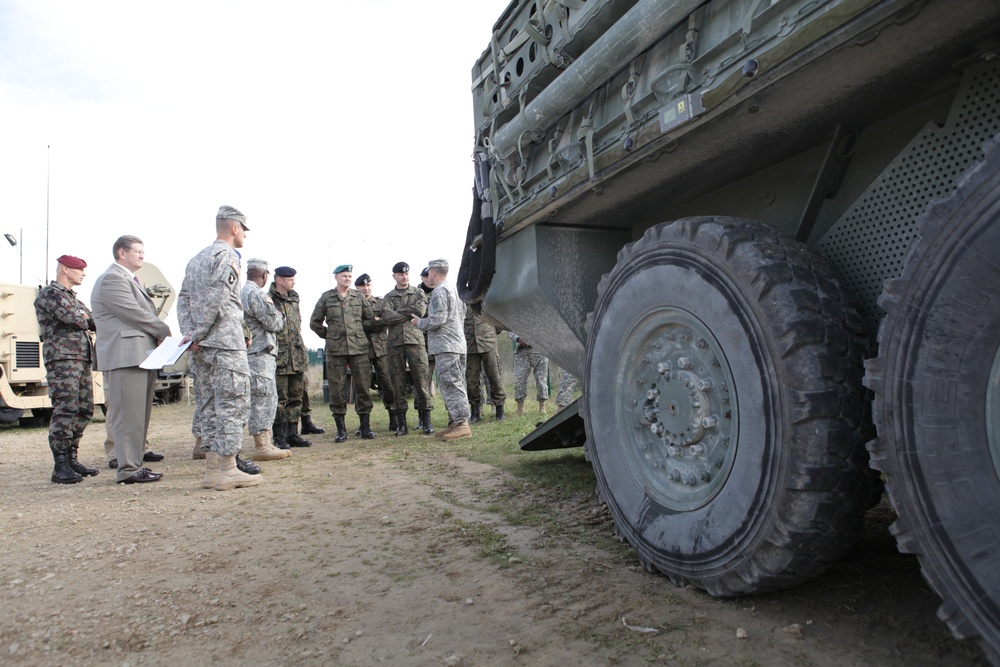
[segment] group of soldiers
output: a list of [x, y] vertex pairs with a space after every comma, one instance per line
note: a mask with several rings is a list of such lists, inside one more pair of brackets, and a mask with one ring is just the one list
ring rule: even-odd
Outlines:
[[[306, 374], [309, 364], [293, 267], [276, 267], [269, 287], [270, 267], [264, 259], [247, 259], [245, 282], [240, 289], [240, 249], [247, 231], [246, 217], [234, 207], [222, 206], [216, 217], [217, 240], [189, 261], [176, 306], [184, 344], [189, 342], [195, 409], [191, 430], [195, 438], [193, 458], [206, 460], [205, 487], [222, 490], [261, 483], [260, 467], [239, 457], [245, 425], [254, 439], [254, 461], [280, 460], [291, 456], [291, 448], [312, 445], [303, 435], [325, 433], [311, 421]], [[367, 439], [377, 437], [370, 425], [372, 376], [379, 387], [391, 430], [397, 437], [409, 434], [407, 390], [412, 390], [418, 432], [435, 434], [431, 422], [434, 355], [428, 356], [428, 335], [432, 352], [437, 350], [439, 380], [449, 417], [449, 426], [437, 435], [447, 440], [470, 435], [469, 425], [484, 419], [483, 405], [493, 404], [495, 420], [505, 420], [505, 395], [497, 347], [497, 329], [462, 304], [447, 279], [448, 267], [444, 260], [435, 260], [422, 272], [420, 284], [410, 284], [408, 263], [398, 262], [391, 268], [395, 287], [383, 297], [372, 296], [372, 280], [367, 273], [354, 279], [352, 266], [344, 263], [334, 270], [336, 286], [319, 297], [309, 321], [309, 328], [324, 341], [330, 408], [337, 428], [335, 443], [347, 441], [346, 416], [351, 393], [359, 422], [355, 435]], [[45, 359], [54, 409], [50, 440], [56, 462], [53, 481], [70, 483], [97, 472], [77, 462], [79, 439], [93, 411], [92, 395], [81, 377], [89, 374], [95, 320], [71, 289], [82, 282], [83, 261], [68, 255], [60, 258], [58, 279], [41, 291], [35, 308], [46, 339]], [[518, 363], [516, 354], [516, 401], [522, 415], [528, 367], [540, 371], [538, 362]], [[539, 382], [539, 412], [544, 414], [547, 389]], [[64, 397], [73, 393], [73, 409], [60, 410]], [[531, 348], [512, 333], [520, 352]]]

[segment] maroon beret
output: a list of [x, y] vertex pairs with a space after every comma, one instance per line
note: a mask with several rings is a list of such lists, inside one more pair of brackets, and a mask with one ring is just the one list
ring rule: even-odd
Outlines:
[[69, 268], [78, 269], [84, 269], [87, 265], [85, 261], [77, 257], [69, 255], [64, 255], [57, 258], [57, 262]]

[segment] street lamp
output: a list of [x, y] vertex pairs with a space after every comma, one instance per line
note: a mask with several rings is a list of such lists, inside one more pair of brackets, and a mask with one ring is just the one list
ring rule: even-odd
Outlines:
[[[6, 233], [5, 232], [4, 237], [12, 247], [17, 247], [19, 254], [19, 283], [23, 283], [23, 244], [18, 241], [12, 234]], [[19, 232], [21, 236], [21, 240], [23, 241], [23, 228]]]

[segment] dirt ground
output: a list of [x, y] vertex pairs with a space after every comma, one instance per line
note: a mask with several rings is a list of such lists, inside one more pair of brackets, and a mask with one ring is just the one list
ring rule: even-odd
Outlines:
[[[954, 640], [936, 617], [937, 599], [922, 581], [916, 560], [897, 553], [888, 529], [891, 513], [884, 504], [872, 511], [864, 542], [828, 574], [795, 590], [754, 598], [719, 600], [642, 571], [629, 549], [615, 541], [607, 512], [592, 493], [572, 497], [528, 488], [507, 472], [466, 459], [459, 448], [421, 435], [333, 444], [330, 415], [315, 411], [327, 432], [287, 461], [264, 463], [265, 485], [222, 493], [201, 488], [203, 461], [191, 461], [190, 406], [177, 403], [155, 409], [150, 441], [167, 459], [149, 466], [166, 474], [160, 483], [117, 487], [103, 460], [104, 423], [92, 423], [82, 443], [81, 460], [101, 466], [101, 474], [74, 485], [53, 485], [45, 429], [3, 428], [0, 437], [0, 665], [114, 664], [119, 665], [554, 665], [855, 665], [922, 666], [983, 664], [976, 646]], [[538, 522], [508, 523], [511, 507], [539, 514]], [[372, 422], [385, 430], [384, 412]]]

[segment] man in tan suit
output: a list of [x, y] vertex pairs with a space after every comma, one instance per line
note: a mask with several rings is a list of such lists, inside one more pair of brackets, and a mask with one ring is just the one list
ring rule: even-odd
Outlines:
[[144, 446], [148, 430], [157, 371], [143, 369], [138, 366], [160, 342], [170, 335], [169, 327], [157, 317], [154, 305], [134, 274], [144, 262], [144, 244], [136, 236], [121, 236], [113, 246], [114, 263], [97, 279], [92, 290], [91, 301], [97, 329], [96, 345], [98, 369], [107, 372], [105, 391], [109, 409], [107, 417], [118, 463], [117, 482], [128, 484], [158, 481], [163, 475], [142, 467]]

